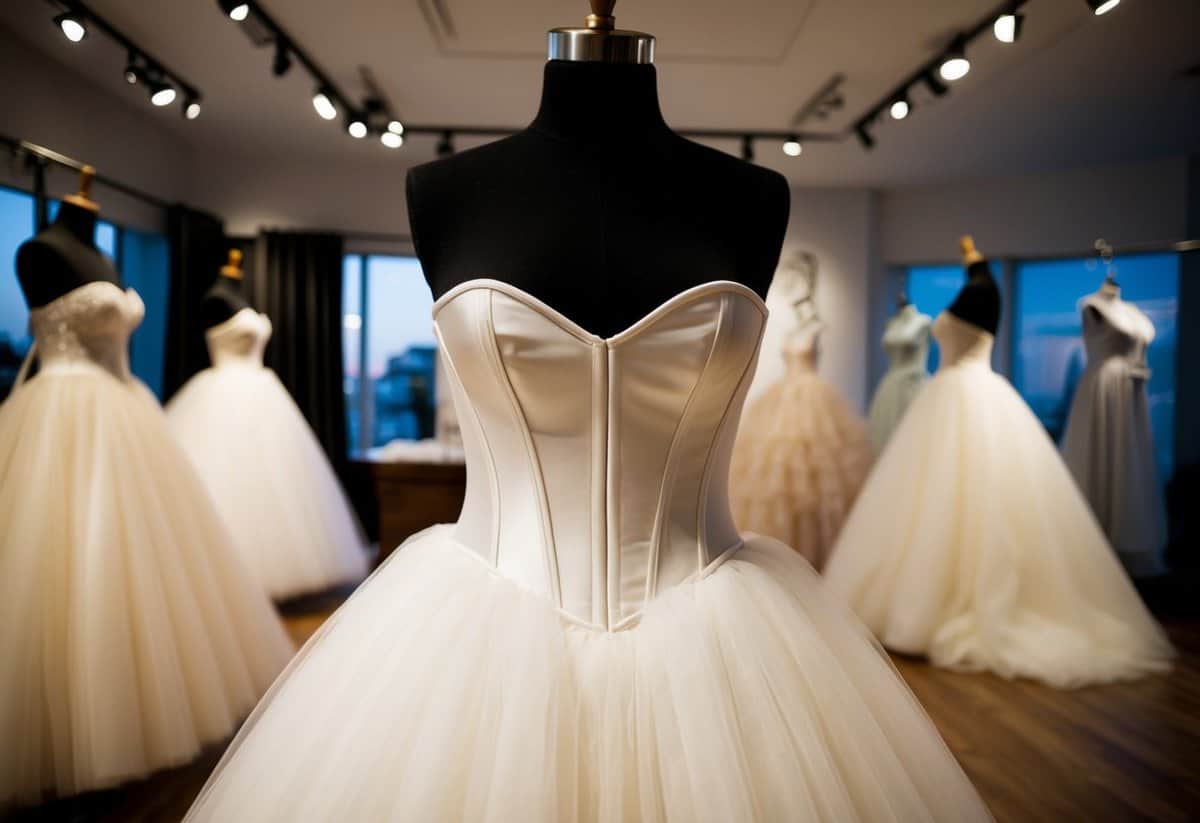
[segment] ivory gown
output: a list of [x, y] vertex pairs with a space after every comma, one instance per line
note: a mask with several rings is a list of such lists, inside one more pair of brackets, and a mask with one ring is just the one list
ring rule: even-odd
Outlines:
[[830, 587], [845, 598], [888, 649], [928, 656], [935, 665], [1037, 679], [1054, 686], [1067, 687], [1132, 678], [1168, 669], [1173, 652], [1164, 633], [1143, 605], [1042, 425], [1010, 384], [990, 369], [992, 335], [944, 311], [932, 327], [941, 349], [941, 366], [910, 408], [873, 471], [841, 533], [824, 576]]
[[495, 280], [469, 280], [435, 303], [435, 327], [459, 413], [468, 465], [466, 500], [458, 523], [434, 527], [409, 539], [316, 634], [258, 707], [197, 800], [188, 821], [546, 821], [686, 822], [988, 820], [981, 801], [884, 654], [796, 552], [772, 539], [737, 533], [728, 510], [726, 479], [741, 404], [752, 374], [766, 312], [761, 300], [747, 287], [721, 280], [684, 291], [615, 337], [597, 337], [526, 293]]
[[913, 304], [908, 304], [888, 321], [881, 343], [889, 362], [888, 369], [875, 391], [868, 415], [870, 436], [875, 455], [880, 454], [909, 407], [929, 377], [927, 370], [931, 322], [928, 316], [920, 313]]
[[1075, 389], [1062, 446], [1064, 459], [1123, 564], [1133, 575], [1151, 575], [1163, 572], [1162, 553], [1167, 541], [1166, 514], [1157, 468], [1145, 386], [1150, 376], [1145, 353], [1155, 334], [1153, 323], [1134, 304], [1096, 294], [1083, 301], [1083, 334], [1088, 363]]
[[782, 352], [786, 370], [784, 376], [748, 405], [736, 441], [730, 475], [730, 500], [735, 522], [739, 528], [773, 537], [795, 548], [819, 570], [824, 566], [839, 531], [869, 473], [873, 459], [866, 424], [839, 392], [816, 373], [821, 324], [816, 322], [793, 331]]
[[251, 582], [203, 485], [168, 431], [158, 402], [129, 372], [126, 342], [145, 311], [137, 294], [103, 281], [87, 283], [30, 313], [40, 371], [31, 381], [20, 382], [0, 408], [0, 806], [103, 788], [193, 759], [203, 745], [228, 736], [290, 658], [293, 648], [265, 595]]
[[241, 557], [259, 585], [274, 599], [280, 600], [363, 578], [368, 554], [362, 532], [329, 461], [298, 407], [273, 371], [263, 366], [263, 353], [271, 333], [270, 319], [250, 308], [243, 308], [230, 318], [205, 332], [213, 366], [196, 374], [166, 406], [170, 428], [207, 485], [233, 535]]

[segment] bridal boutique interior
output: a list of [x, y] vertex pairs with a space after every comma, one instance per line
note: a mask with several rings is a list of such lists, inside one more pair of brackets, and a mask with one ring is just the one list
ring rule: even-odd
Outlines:
[[1200, 374], [1187, 364], [1200, 356], [1200, 7], [1190, 0], [977, 0], [696, 3], [237, 0], [11, 0], [0, 11], [0, 820], [33, 821], [509, 821], [1190, 820], [1200, 817]]

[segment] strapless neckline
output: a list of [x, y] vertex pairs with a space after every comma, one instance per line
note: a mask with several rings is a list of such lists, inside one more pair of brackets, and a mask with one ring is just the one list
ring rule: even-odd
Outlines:
[[38, 307], [31, 307], [29, 311], [31, 317], [39, 316], [51, 311], [71, 299], [78, 299], [90, 291], [103, 291], [111, 288], [121, 295], [127, 297], [137, 293], [133, 288], [124, 287], [110, 281], [98, 280], [84, 283], [58, 296]]
[[463, 293], [479, 289], [487, 289], [501, 292], [545, 316], [565, 331], [586, 342], [599, 343], [611, 345], [635, 336], [666, 314], [687, 303], [718, 292], [730, 292], [742, 295], [753, 303], [766, 315], [769, 311], [763, 299], [750, 287], [733, 280], [716, 280], [704, 282], [669, 297], [621, 331], [608, 337], [596, 334], [539, 298], [521, 288], [503, 281], [490, 278], [474, 278], [460, 283], [446, 292], [433, 303], [432, 314], [435, 320], [442, 309]]

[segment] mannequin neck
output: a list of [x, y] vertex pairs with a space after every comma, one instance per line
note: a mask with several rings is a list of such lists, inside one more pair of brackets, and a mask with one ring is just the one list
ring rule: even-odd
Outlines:
[[543, 89], [539, 110], [530, 128], [553, 137], [588, 143], [623, 141], [656, 132], [671, 133], [659, 109], [656, 73], [653, 65], [550, 61], [545, 65]]
[[73, 238], [90, 247], [94, 246], [95, 231], [97, 216], [95, 212], [73, 205], [64, 201], [60, 206], [54, 222], [54, 226], [63, 229], [70, 234]]

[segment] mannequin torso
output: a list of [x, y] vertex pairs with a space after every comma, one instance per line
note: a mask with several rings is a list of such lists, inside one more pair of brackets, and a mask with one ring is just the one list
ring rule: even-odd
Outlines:
[[532, 126], [515, 136], [409, 171], [407, 191], [411, 226], [416, 250], [435, 298], [463, 281], [486, 277], [507, 281], [544, 301], [594, 333], [608, 336], [623, 330], [669, 298], [693, 286], [713, 280], [735, 279], [765, 296], [778, 260], [789, 211], [789, 190], [783, 176], [681, 138], [669, 130], [658, 109], [655, 72], [653, 66], [552, 61], [547, 64], [541, 106]]
[[969, 264], [967, 268], [967, 281], [953, 302], [947, 309], [950, 313], [962, 320], [986, 331], [995, 336], [998, 330], [1001, 311], [1001, 299], [999, 291], [986, 260], [979, 260]]
[[19, 282], [30, 308], [38, 308], [89, 282], [106, 281], [119, 285], [119, 276], [112, 264], [94, 245], [94, 235], [97, 216], [96, 212], [63, 201], [52, 225], [21, 246], [17, 253], [16, 268]]

